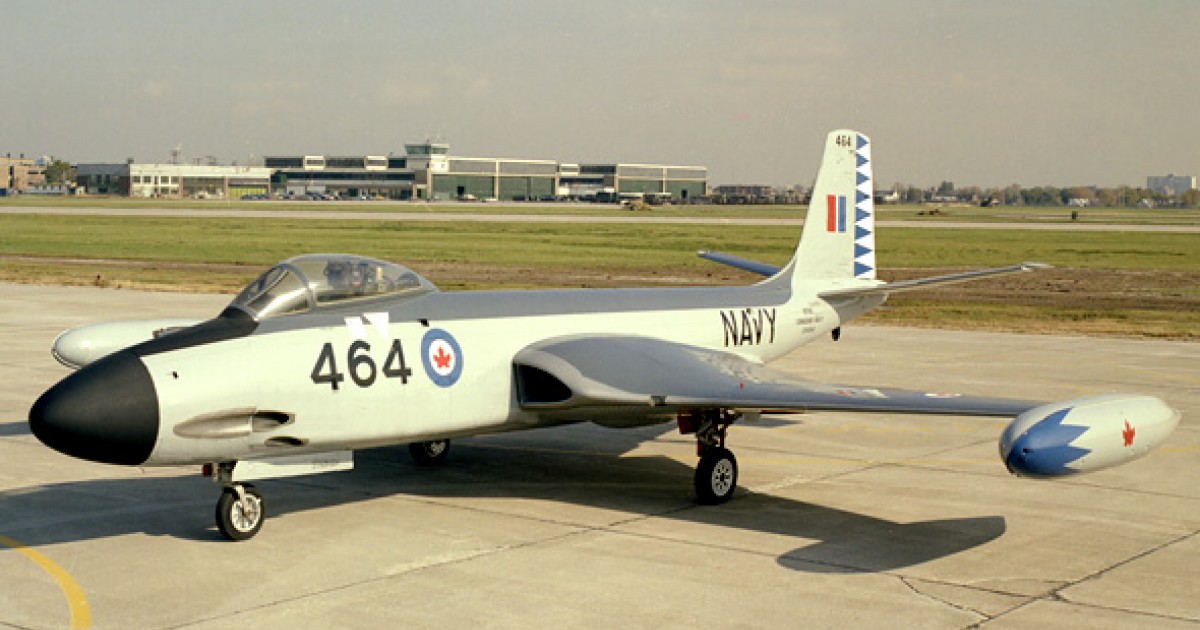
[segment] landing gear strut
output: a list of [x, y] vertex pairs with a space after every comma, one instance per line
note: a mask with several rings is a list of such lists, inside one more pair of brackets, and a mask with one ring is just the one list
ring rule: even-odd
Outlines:
[[680, 432], [684, 434], [695, 433], [697, 441], [697, 452], [700, 458], [695, 471], [694, 485], [698, 502], [707, 505], [721, 504], [729, 500], [736, 490], [738, 471], [736, 459], [731, 451], [724, 447], [728, 427], [739, 417], [736, 413], [724, 410], [706, 411], [680, 414], [677, 419]]

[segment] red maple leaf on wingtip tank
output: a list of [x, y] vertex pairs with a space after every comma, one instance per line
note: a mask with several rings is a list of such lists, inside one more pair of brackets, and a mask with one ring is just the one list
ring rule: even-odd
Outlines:
[[1125, 421], [1125, 428], [1122, 432], [1122, 436], [1124, 441], [1124, 446], [1128, 447], [1132, 445], [1136, 431], [1129, 423], [1127, 419]]
[[449, 368], [452, 359], [452, 355], [446, 353], [444, 347], [439, 347], [437, 354], [432, 357], [436, 365], [440, 369], [444, 369]]

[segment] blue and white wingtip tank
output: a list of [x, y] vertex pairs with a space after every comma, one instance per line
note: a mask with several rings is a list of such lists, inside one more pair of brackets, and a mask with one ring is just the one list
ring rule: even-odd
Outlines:
[[1051, 478], [1099, 470], [1121, 464], [1141, 457], [1164, 443], [1178, 424], [1181, 413], [1154, 396], [1125, 394], [1091, 396], [1071, 401], [1040, 406], [1020, 414], [1002, 433], [999, 444], [1001, 458], [1010, 472], [1020, 477]]

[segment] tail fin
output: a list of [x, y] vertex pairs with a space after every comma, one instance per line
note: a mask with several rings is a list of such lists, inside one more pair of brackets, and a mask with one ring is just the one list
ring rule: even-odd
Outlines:
[[813, 190], [800, 241], [789, 269], [793, 282], [810, 279], [872, 279], [876, 277], [873, 188], [870, 142], [867, 136], [851, 130], [837, 130], [828, 135], [823, 159]]

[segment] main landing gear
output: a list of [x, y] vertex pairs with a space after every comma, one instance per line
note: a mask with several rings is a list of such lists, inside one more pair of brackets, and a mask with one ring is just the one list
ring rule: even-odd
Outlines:
[[418, 466], [427, 467], [433, 467], [444, 463], [448, 455], [450, 444], [450, 439], [411, 443], [407, 446], [413, 460]]
[[724, 503], [732, 497], [736, 489], [738, 473], [737, 461], [732, 452], [725, 447], [725, 440], [728, 427], [738, 418], [738, 414], [724, 410], [682, 413], [676, 418], [681, 434], [695, 433], [697, 441], [697, 452], [700, 458], [695, 471], [694, 484], [697, 500], [700, 504], [713, 505]]

